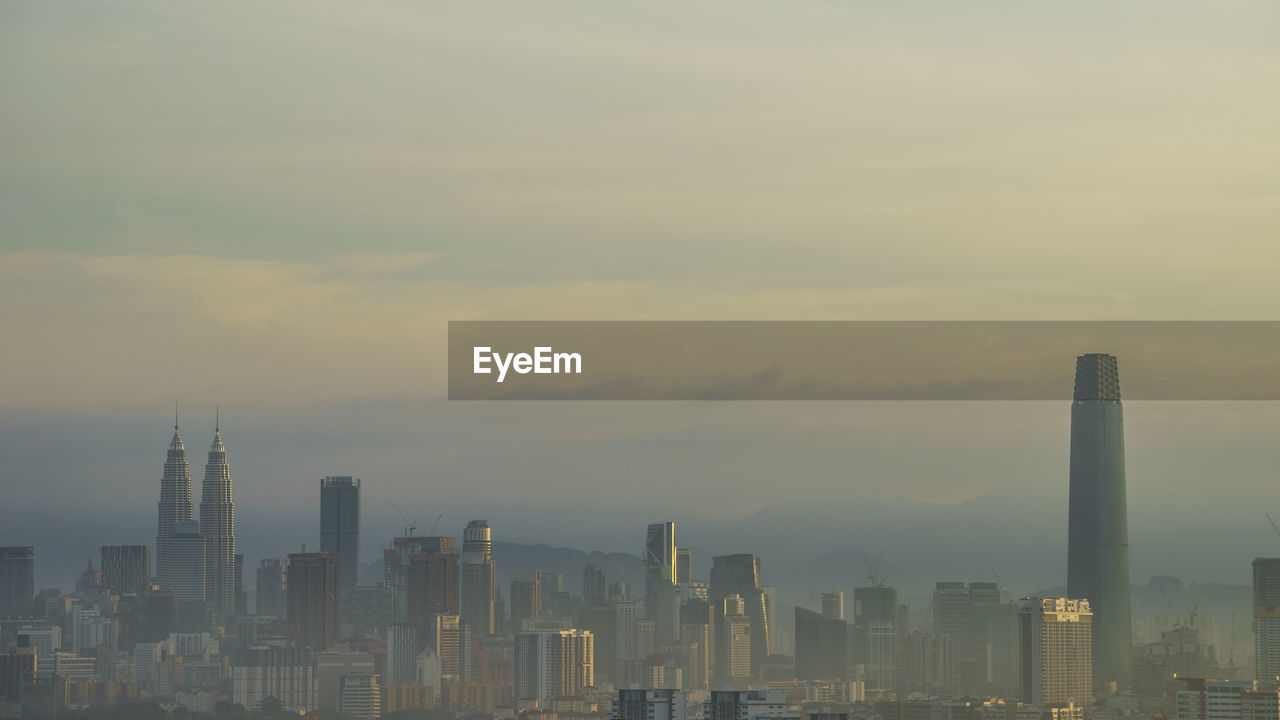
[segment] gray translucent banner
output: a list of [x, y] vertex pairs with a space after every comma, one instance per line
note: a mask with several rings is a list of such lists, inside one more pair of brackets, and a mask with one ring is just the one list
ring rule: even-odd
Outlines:
[[449, 398], [455, 400], [1071, 400], [1076, 356], [1103, 352], [1118, 357], [1121, 394], [1125, 400], [1280, 400], [1280, 321], [1179, 322], [740, 321], [453, 321], [449, 323]]

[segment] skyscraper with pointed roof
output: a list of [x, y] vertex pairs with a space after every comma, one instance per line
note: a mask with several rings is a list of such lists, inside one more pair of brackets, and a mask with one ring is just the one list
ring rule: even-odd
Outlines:
[[169, 590], [171, 585], [168, 570], [168, 544], [178, 522], [195, 519], [191, 491], [190, 467], [178, 428], [177, 407], [175, 403], [175, 417], [174, 432], [167, 453], [161, 485], [161, 498], [158, 504], [158, 526], [156, 542], [156, 579], [162, 590]]
[[231, 477], [224, 444], [220, 435], [220, 411], [215, 423], [215, 434], [208, 456], [202, 488], [200, 508], [200, 526], [205, 545], [206, 596], [209, 609], [214, 612], [230, 613], [235, 611], [236, 593], [236, 550]]
[[1131, 679], [1132, 642], [1131, 605], [1123, 417], [1116, 356], [1094, 353], [1078, 356], [1071, 418], [1068, 544], [1068, 596], [1073, 599], [1087, 599], [1093, 614], [1092, 636], [1093, 680], [1100, 685], [1115, 683], [1118, 689], [1124, 689]]

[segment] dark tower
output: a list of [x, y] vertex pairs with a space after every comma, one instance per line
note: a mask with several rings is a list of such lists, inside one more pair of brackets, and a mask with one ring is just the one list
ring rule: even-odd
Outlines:
[[1122, 690], [1130, 680], [1132, 643], [1129, 558], [1122, 408], [1116, 357], [1105, 354], [1086, 354], [1077, 358], [1074, 395], [1071, 418], [1068, 561], [1068, 597], [1089, 600], [1093, 613], [1093, 680], [1100, 685], [1113, 682]]

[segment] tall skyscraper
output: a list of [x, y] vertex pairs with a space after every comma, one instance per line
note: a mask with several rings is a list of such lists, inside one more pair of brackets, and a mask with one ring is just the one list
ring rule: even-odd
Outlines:
[[158, 504], [158, 524], [156, 544], [156, 578], [161, 590], [172, 590], [168, 570], [168, 552], [169, 538], [174, 534], [176, 522], [194, 520], [194, 506], [192, 500], [190, 470], [185, 450], [179, 432], [176, 405], [174, 431], [167, 453], [161, 484], [161, 498]]
[[460, 603], [460, 577], [457, 553], [441, 553], [414, 554], [409, 557], [408, 597], [407, 602], [409, 621], [416, 621], [430, 614], [458, 615]]
[[744, 615], [750, 622], [750, 635], [752, 672], [757, 672], [770, 653], [768, 614], [767, 603], [761, 581], [761, 567], [759, 557], [749, 554], [735, 554], [714, 557], [710, 577], [710, 596], [713, 602], [732, 595], [738, 595], [744, 608]]
[[461, 601], [460, 612], [463, 622], [470, 627], [476, 638], [494, 634], [495, 568], [492, 556], [492, 546], [491, 529], [485, 520], [470, 521], [464, 531], [461, 576]]
[[337, 573], [338, 556], [331, 553], [300, 553], [288, 555], [289, 563], [287, 573], [287, 623], [288, 639], [299, 647], [309, 647], [316, 650], [324, 650], [338, 641], [339, 631], [339, 599]]
[[100, 547], [101, 561], [102, 584], [120, 596], [129, 593], [140, 595], [150, 592], [151, 580], [151, 562], [150, 547], [145, 545], [106, 545]]
[[796, 605], [795, 610], [795, 677], [804, 680], [843, 680], [847, 678], [848, 656], [848, 626], [842, 618], [828, 616]]
[[647, 582], [652, 578], [661, 580], [669, 584], [674, 584], [676, 580], [676, 564], [675, 559], [676, 551], [674, 522], [653, 523], [647, 527], [643, 558]]
[[1029, 598], [1024, 600], [1020, 612], [1022, 656], [1022, 688], [1024, 701], [1036, 704], [1072, 702], [1080, 706], [1090, 705], [1093, 697], [1093, 669], [1092, 616], [1089, 601], [1063, 598]]
[[8, 546], [0, 548], [0, 618], [19, 617], [30, 615], [34, 592], [34, 552], [31, 546]]
[[261, 560], [256, 576], [256, 614], [260, 616], [266, 616], [278, 618], [286, 618], [288, 607], [285, 563], [279, 558], [268, 558]]
[[236, 604], [236, 546], [231, 477], [225, 447], [220, 437], [220, 416], [215, 424], [215, 436], [211, 444], [204, 476], [200, 506], [200, 529], [205, 541], [206, 601], [211, 612], [234, 613]]
[[1071, 419], [1068, 561], [1067, 593], [1069, 597], [1087, 599], [1093, 613], [1094, 681], [1100, 684], [1114, 682], [1123, 689], [1130, 681], [1132, 654], [1131, 602], [1123, 425], [1117, 358], [1103, 353], [1078, 356]]
[[1280, 676], [1280, 558], [1254, 558], [1253, 563], [1253, 599], [1252, 608], [1256, 669], [1256, 680], [1274, 683]]
[[583, 689], [594, 686], [593, 637], [589, 632], [574, 629], [557, 631], [520, 632], [515, 635], [514, 661], [516, 698], [544, 701], [554, 698], [579, 696]]
[[682, 586], [688, 586], [692, 581], [692, 550], [689, 548], [677, 548], [676, 553], [676, 565], [675, 574], [676, 584]]
[[345, 590], [358, 585], [360, 511], [360, 479], [349, 476], [329, 476], [321, 480], [321, 542], [320, 546], [321, 552], [337, 554], [339, 567], [338, 576], [339, 587]]

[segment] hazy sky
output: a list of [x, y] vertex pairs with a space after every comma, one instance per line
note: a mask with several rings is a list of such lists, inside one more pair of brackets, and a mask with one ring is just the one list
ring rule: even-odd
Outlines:
[[[118, 523], [149, 539], [173, 400], [189, 408], [184, 432], [198, 489], [214, 403], [222, 402], [245, 553], [260, 557], [316, 540], [314, 484], [324, 473], [364, 476], [370, 551], [399, 524], [387, 500], [451, 518], [456, 533], [471, 515], [503, 519], [516, 537], [634, 551], [649, 520], [728, 523], [775, 502], [855, 509], [869, 495], [952, 503], [1017, 485], [1065, 498], [1067, 409], [1038, 405], [450, 405], [442, 399], [447, 319], [1276, 319], [1280, 262], [1280, 10], [1272, 2], [714, 2], [256, 3], [233, 1], [193, 6], [159, 2], [6, 2], [0, 12], [0, 488], [0, 543], [82, 542], [81, 557], [104, 539], [87, 528]], [[1128, 409], [1133, 526], [1169, 536], [1133, 537], [1135, 581], [1157, 572], [1245, 582], [1248, 558], [1280, 549], [1261, 517], [1275, 486], [1277, 406], [1157, 403]], [[1065, 507], [1052, 508], [1046, 548], [1065, 538]], [[973, 530], [984, 543], [1010, 542], [995, 523]], [[1051, 576], [1064, 562], [1065, 548], [1045, 567], [1026, 568], [1028, 577]], [[274, 515], [304, 495], [306, 507], [283, 523]]]

